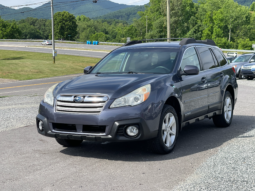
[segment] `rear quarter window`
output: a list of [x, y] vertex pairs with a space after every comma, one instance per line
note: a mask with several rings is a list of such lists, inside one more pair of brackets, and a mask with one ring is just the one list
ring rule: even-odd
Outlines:
[[219, 66], [225, 66], [223, 65], [227, 64], [227, 62], [225, 58], [224, 58], [222, 54], [218, 49], [214, 48], [211, 50], [213, 50], [213, 54], [214, 53], [219, 64]]

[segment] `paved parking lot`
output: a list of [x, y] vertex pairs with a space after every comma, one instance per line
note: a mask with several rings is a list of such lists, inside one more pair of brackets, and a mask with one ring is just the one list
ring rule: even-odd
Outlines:
[[239, 80], [239, 95], [234, 115], [233, 124], [228, 128], [215, 128], [211, 120], [207, 120], [185, 127], [180, 136], [178, 143], [174, 152], [168, 155], [157, 155], [151, 152], [146, 143], [141, 142], [133, 143], [116, 143], [106, 144], [84, 143], [80, 148], [65, 148], [57, 144], [54, 139], [43, 137], [37, 133], [35, 123], [39, 102], [43, 97], [43, 93], [32, 94], [28, 90], [22, 97], [18, 94], [0, 99], [0, 138], [1, 142], [0, 147], [0, 190], [119, 190], [254, 190], [254, 180], [255, 174], [254, 170], [255, 120], [255, 106], [253, 101], [255, 93], [255, 81]]

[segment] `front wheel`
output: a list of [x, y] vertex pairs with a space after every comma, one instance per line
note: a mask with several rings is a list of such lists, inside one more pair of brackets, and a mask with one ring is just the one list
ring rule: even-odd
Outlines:
[[174, 147], [175, 147], [179, 132], [179, 126], [178, 117], [175, 110], [172, 106], [168, 105], [165, 105], [163, 109], [159, 125], [157, 137], [150, 142], [150, 146], [152, 147], [155, 152], [162, 154], [167, 154], [173, 151]]
[[240, 79], [244, 79], [245, 78], [244, 75], [241, 74], [241, 72], [239, 72], [238, 77]]
[[56, 141], [61, 145], [65, 147], [76, 147], [80, 145], [82, 145], [80, 144], [84, 141], [80, 140], [76, 140], [62, 139], [56, 138]]
[[217, 115], [213, 117], [213, 121], [215, 125], [215, 126], [220, 127], [226, 127], [230, 126], [230, 125], [232, 121], [233, 115], [233, 109], [234, 107], [232, 95], [231, 96], [230, 92], [226, 91], [224, 99], [224, 104], [222, 109], [222, 113], [221, 115]]
[[255, 78], [251, 77], [247, 77], [247, 80], [253, 80]]

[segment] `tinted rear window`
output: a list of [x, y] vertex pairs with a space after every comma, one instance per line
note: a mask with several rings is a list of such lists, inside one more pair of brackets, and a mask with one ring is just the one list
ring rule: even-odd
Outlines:
[[219, 50], [215, 48], [212, 49], [220, 66], [222, 66], [226, 64], [227, 62]]
[[197, 48], [201, 58], [203, 66], [204, 71], [205, 70], [217, 67], [214, 62], [212, 55], [210, 51], [207, 47], [200, 47], [198, 48]]

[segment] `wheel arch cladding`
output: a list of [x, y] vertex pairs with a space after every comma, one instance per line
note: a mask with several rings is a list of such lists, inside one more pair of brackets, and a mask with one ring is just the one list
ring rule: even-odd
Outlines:
[[[170, 105], [174, 108], [177, 114], [178, 118], [179, 125], [181, 124], [182, 120], [181, 107], [179, 102], [177, 98], [173, 96], [172, 96], [170, 97], [169, 97], [165, 103], [165, 104]], [[181, 130], [181, 128], [178, 129]]]
[[227, 91], [230, 92], [231, 96], [232, 94], [233, 102], [233, 106], [235, 102], [235, 97], [234, 88], [230, 85], [228, 85], [225, 92]]

